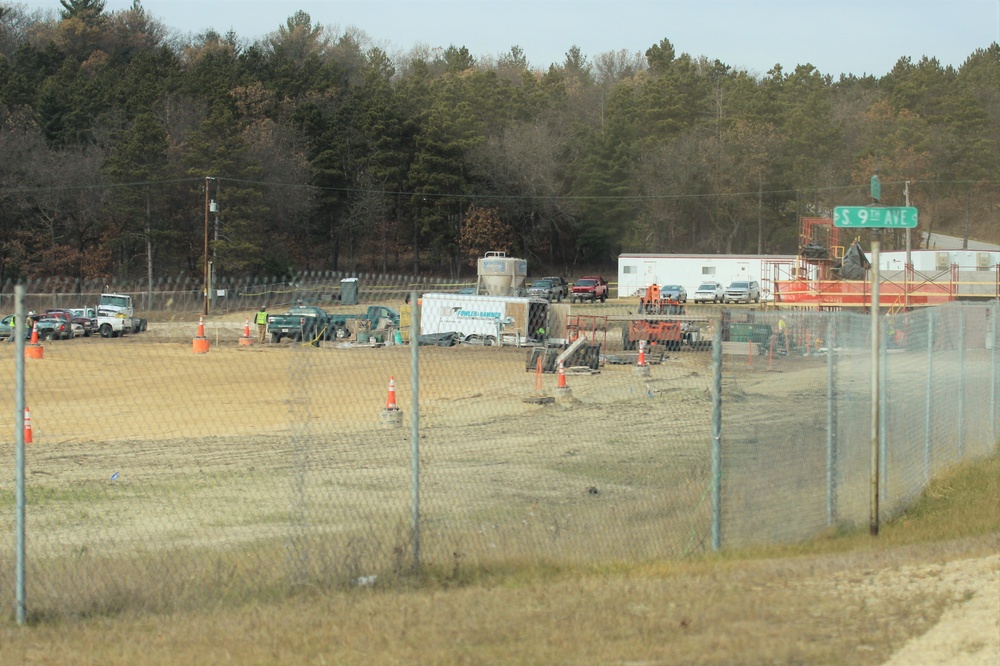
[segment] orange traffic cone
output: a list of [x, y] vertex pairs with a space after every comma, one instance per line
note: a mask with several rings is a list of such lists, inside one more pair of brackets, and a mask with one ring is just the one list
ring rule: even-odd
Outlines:
[[25, 358], [31, 358], [40, 359], [44, 357], [44, 350], [43, 346], [39, 344], [37, 325], [33, 325], [31, 331], [30, 342], [25, 347], [24, 352]]
[[199, 322], [197, 330], [197, 334], [192, 343], [193, 352], [197, 354], [208, 353], [210, 346], [208, 339], [205, 336], [203, 315], [199, 317]]
[[24, 444], [32, 444], [32, 428], [31, 423], [30, 410], [25, 406], [24, 415]]
[[243, 336], [239, 339], [238, 344], [241, 346], [252, 346], [255, 340], [250, 337], [250, 327], [249, 320], [247, 317], [243, 330]]
[[568, 388], [567, 387], [563, 361], [559, 360], [558, 373], [557, 388], [562, 389]]
[[394, 377], [391, 375], [389, 383], [388, 394], [385, 409], [387, 411], [398, 411], [398, 407], [396, 401]]
[[645, 377], [650, 375], [650, 367], [646, 364], [645, 349], [645, 340], [639, 340], [639, 351], [636, 365], [633, 369], [633, 373], [637, 376]]

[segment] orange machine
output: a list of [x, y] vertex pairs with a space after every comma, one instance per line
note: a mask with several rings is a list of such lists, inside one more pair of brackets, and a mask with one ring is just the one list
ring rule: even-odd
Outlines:
[[666, 349], [679, 350], [684, 338], [683, 322], [669, 317], [685, 314], [685, 307], [675, 300], [659, 298], [659, 287], [655, 293], [656, 298], [648, 298], [653, 295], [647, 288], [647, 298], [641, 299], [640, 316], [629, 321], [627, 327], [623, 329], [623, 349], [629, 350], [635, 349], [639, 340], [643, 340], [648, 344], [662, 344]]

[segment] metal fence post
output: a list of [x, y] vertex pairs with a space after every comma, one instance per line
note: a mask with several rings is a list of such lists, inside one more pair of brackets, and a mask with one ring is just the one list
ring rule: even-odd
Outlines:
[[837, 426], [836, 363], [834, 350], [837, 338], [836, 334], [838, 313], [832, 313], [830, 317], [827, 334], [827, 366], [828, 372], [827, 385], [827, 525], [834, 525], [836, 517]]
[[419, 519], [420, 513], [419, 496], [420, 477], [419, 458], [419, 365], [418, 344], [420, 325], [419, 291], [413, 290], [410, 297], [411, 309], [411, 326], [410, 335], [411, 357], [411, 393], [413, 403], [411, 409], [411, 504], [412, 508], [411, 523], [413, 550], [413, 565], [414, 571], [418, 571], [420, 566], [420, 526]]
[[932, 391], [934, 333], [935, 308], [927, 308], [925, 311], [928, 317], [927, 326], [927, 357], [925, 403], [925, 414], [924, 461], [925, 483], [929, 483], [931, 475], [931, 439], [933, 398]]
[[10, 334], [15, 336], [15, 434], [15, 523], [16, 541], [15, 584], [16, 622], [23, 625], [26, 621], [26, 582], [25, 577], [26, 565], [25, 512], [25, 436], [24, 427], [25, 405], [24, 358], [26, 333], [25, 302], [26, 288], [23, 284], [15, 286], [15, 327]]
[[715, 328], [713, 337], [712, 346], [713, 380], [712, 403], [711, 480], [712, 487], [711, 500], [711, 509], [712, 513], [711, 534], [712, 551], [717, 552], [721, 549], [721, 446], [722, 424], [722, 324], [720, 320]]
[[879, 426], [878, 430], [879, 448], [880, 453], [879, 458], [880, 497], [884, 500], [887, 496], [888, 454], [888, 432], [887, 423], [888, 401], [887, 389], [888, 381], [888, 339], [880, 339], [879, 358]]
[[995, 448], [997, 445], [997, 431], [996, 416], [997, 394], [997, 327], [998, 301], [994, 300], [990, 305], [991, 333], [991, 382], [990, 405], [991, 438]]
[[959, 307], [959, 372], [958, 405], [957, 409], [958, 419], [958, 459], [961, 461], [964, 457], [964, 438], [965, 424], [964, 403], [965, 375], [965, 313], [964, 308]]
[[876, 239], [871, 242], [872, 259], [871, 282], [870, 328], [871, 402], [871, 420], [870, 439], [871, 461], [870, 466], [869, 529], [871, 536], [877, 536], [879, 532], [879, 520], [880, 516], [879, 501], [880, 439], [879, 421], [881, 413], [879, 403], [881, 395], [879, 390], [880, 342], [880, 315], [879, 252], [880, 239], [876, 230]]

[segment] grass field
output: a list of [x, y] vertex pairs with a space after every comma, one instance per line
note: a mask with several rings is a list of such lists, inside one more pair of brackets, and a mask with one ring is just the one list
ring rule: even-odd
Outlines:
[[[884, 529], [877, 540], [865, 534], [832, 535], [793, 547], [618, 567], [549, 567], [539, 564], [490, 569], [433, 572], [394, 589], [362, 588], [346, 591], [304, 591], [246, 603], [219, 602], [209, 609], [163, 614], [128, 612], [22, 627], [0, 623], [0, 663], [121, 664], [309, 663], [314, 664], [476, 663], [589, 664], [879, 664], [953, 610], [984, 594], [995, 602], [1000, 586], [1000, 459], [961, 468], [933, 484], [919, 504]], [[989, 651], [970, 658], [978, 646], [966, 644], [930, 663], [988, 663]], [[1000, 608], [981, 625], [981, 650], [989, 650]]]

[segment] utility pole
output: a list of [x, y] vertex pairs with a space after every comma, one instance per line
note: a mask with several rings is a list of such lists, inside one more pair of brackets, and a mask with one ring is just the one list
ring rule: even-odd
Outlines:
[[[905, 234], [905, 249], [906, 255], [904, 273], [904, 307], [907, 312], [909, 309], [909, 301], [911, 282], [912, 267], [911, 246], [911, 229], [906, 227]], [[905, 181], [904, 188], [905, 207], [910, 207], [909, 187], [910, 181]]]
[[206, 176], [205, 181], [204, 227], [204, 272], [203, 276], [204, 280], [203, 289], [203, 315], [207, 316], [209, 313], [209, 214], [210, 208], [209, 183], [214, 178]]

